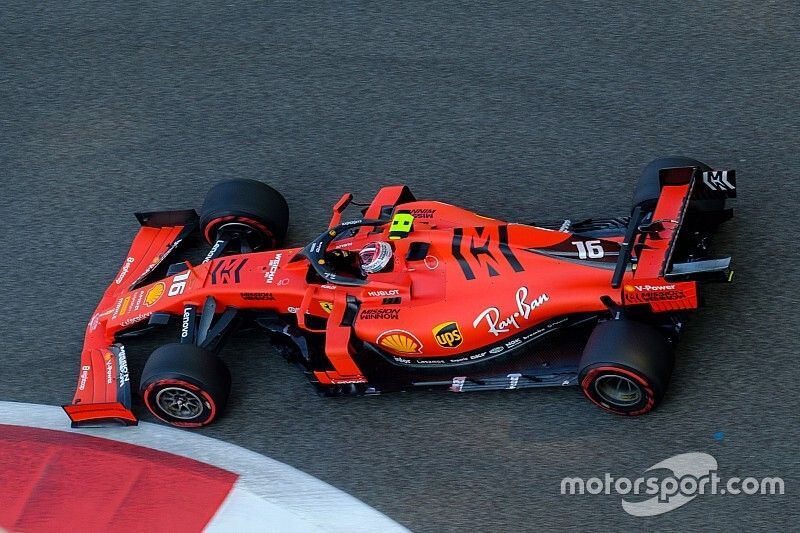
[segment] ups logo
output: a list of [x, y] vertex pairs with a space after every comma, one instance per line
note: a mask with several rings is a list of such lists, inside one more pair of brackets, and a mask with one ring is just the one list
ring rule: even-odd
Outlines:
[[435, 327], [432, 331], [435, 339], [438, 345], [444, 348], [456, 348], [462, 344], [463, 338], [457, 323], [458, 322], [445, 322]]

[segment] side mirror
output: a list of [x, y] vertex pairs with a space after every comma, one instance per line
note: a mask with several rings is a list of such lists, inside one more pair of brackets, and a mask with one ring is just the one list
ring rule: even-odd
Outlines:
[[341, 217], [342, 213], [352, 201], [353, 197], [352, 193], [345, 193], [335, 205], [334, 204], [332, 217], [329, 223], [329, 229], [339, 225], [341, 221]]

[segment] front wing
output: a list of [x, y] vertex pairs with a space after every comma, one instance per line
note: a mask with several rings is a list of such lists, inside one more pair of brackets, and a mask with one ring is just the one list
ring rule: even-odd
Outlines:
[[142, 226], [134, 239], [127, 256], [119, 272], [106, 291], [88, 325], [86, 330], [76, 391], [71, 405], [62, 406], [75, 426], [136, 425], [137, 419], [131, 410], [131, 389], [126, 355], [124, 345], [115, 342], [115, 331], [110, 331], [105, 327], [109, 319], [124, 314], [124, 310], [142, 304], [123, 296], [136, 287], [143, 285], [159, 265], [197, 227], [197, 215], [193, 210], [185, 211], [170, 211], [136, 214]]

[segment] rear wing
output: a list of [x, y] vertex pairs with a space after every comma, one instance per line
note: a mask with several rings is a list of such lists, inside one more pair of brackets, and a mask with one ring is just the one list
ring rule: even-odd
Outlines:
[[717, 224], [731, 217], [731, 210], [724, 209], [724, 199], [736, 197], [736, 179], [734, 170], [716, 170], [702, 171], [695, 167], [661, 168], [659, 175], [661, 192], [654, 211], [648, 219], [639, 207], [635, 208], [629, 223], [612, 280], [612, 287], [619, 288], [634, 251], [638, 251], [635, 264], [631, 266], [636, 280], [705, 280], [730, 281], [730, 258], [703, 260], [674, 264], [673, 256], [683, 235], [686, 219], [690, 206], [705, 212], [704, 216], [710, 224]]
[[137, 419], [131, 410], [131, 392], [126, 353], [123, 345], [115, 342], [114, 333], [106, 330], [108, 320], [142, 304], [129, 296], [130, 291], [145, 284], [159, 265], [196, 229], [198, 217], [194, 210], [180, 211], [166, 211], [135, 214], [141, 226], [120, 269], [106, 290], [86, 329], [77, 386], [72, 404], [63, 406], [74, 427], [83, 426], [136, 425]]

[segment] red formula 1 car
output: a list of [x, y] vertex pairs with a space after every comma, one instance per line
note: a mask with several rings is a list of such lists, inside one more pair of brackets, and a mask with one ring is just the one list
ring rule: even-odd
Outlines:
[[[436, 201], [418, 201], [405, 186], [384, 187], [362, 212], [363, 218], [341, 222], [342, 213], [353, 198], [348, 193], [336, 204], [328, 229], [304, 248], [276, 249], [288, 226], [288, 206], [280, 193], [260, 182], [239, 179], [218, 184], [208, 193], [199, 216], [192, 210], [136, 214], [142, 225], [122, 266], [88, 324], [75, 397], [65, 409], [75, 426], [115, 423], [135, 424], [125, 349], [119, 339], [174, 322], [180, 323], [178, 342], [155, 349], [144, 367], [139, 389], [146, 407], [161, 421], [182, 427], [207, 425], [223, 411], [231, 386], [230, 372], [217, 354], [227, 334], [245, 320], [263, 327], [284, 356], [301, 365], [316, 388], [325, 395], [365, 395], [418, 388], [446, 388], [455, 392], [577, 385], [592, 402], [615, 414], [638, 415], [652, 410], [663, 397], [673, 365], [674, 346], [687, 312], [699, 306], [701, 281], [731, 281], [730, 258], [708, 259], [709, 242], [720, 223], [733, 216], [725, 200], [736, 195], [735, 175], [684, 157], [658, 159], [647, 166], [635, 189], [631, 213], [625, 217], [543, 225], [507, 223]], [[163, 261], [198, 230], [212, 247], [201, 264]]]

